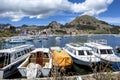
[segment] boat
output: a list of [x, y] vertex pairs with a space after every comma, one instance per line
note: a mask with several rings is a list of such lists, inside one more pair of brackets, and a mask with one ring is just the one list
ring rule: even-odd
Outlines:
[[52, 53], [51, 52], [53, 61], [53, 66], [60, 68], [61, 71], [62, 69], [62, 71], [66, 69], [66, 68], [70, 68], [72, 66], [73, 62], [71, 56], [69, 56], [67, 52], [61, 48], [59, 47], [51, 47], [50, 49]]
[[25, 45], [23, 45], [11, 48], [7, 49], [4, 49], [0, 50], [0, 79], [6, 78], [16, 73], [17, 72], [18, 72], [17, 68], [21, 62], [22, 63], [30, 54], [30, 51], [34, 50], [34, 46], [29, 44]]
[[[34, 78], [35, 77], [39, 77], [44, 76], [42, 77], [49, 76], [52, 66], [52, 59], [51, 55], [49, 51], [49, 48], [36, 48], [36, 49], [32, 51], [30, 56], [21, 64], [20, 65], [19, 67], [18, 65], [18, 69], [22, 76], [22, 77], [26, 77], [29, 78], [29, 77]], [[28, 65], [32, 63], [36, 64], [42, 67], [39, 67], [39, 70], [35, 70], [35, 67], [33, 70], [30, 68], [29, 69], [26, 67], [30, 66]], [[37, 73], [35, 74], [40, 73], [41, 73], [39, 76], [35, 75], [32, 74]], [[33, 71], [30, 72], [31, 69]], [[30, 73], [31, 75], [29, 75]], [[31, 76], [32, 76], [34, 77], [32, 77]]]
[[100, 61], [100, 59], [94, 56], [92, 52], [92, 49], [88, 47], [85, 47], [83, 44], [79, 43], [68, 43], [68, 45], [67, 43], [63, 49], [72, 57], [74, 63], [81, 65], [90, 67], [94, 65], [95, 64], [99, 63]]
[[18, 37], [13, 37], [15, 38], [11, 38], [7, 41], [12, 44], [19, 43], [23, 43], [27, 42], [23, 39]]
[[26, 41], [33, 41], [35, 39], [31, 36], [23, 36], [23, 38], [22, 39]]
[[58, 36], [54, 39], [57, 40], [61, 40], [62, 38]]
[[120, 62], [120, 57], [116, 55], [112, 47], [108, 45], [107, 46], [107, 41], [105, 40], [97, 40], [93, 41], [90, 41], [83, 44], [86, 46], [92, 48], [92, 50], [95, 56], [101, 59], [102, 62], [109, 64], [113, 64], [117, 62]]
[[115, 48], [117, 53], [120, 53], [120, 46], [116, 46], [116, 48]]

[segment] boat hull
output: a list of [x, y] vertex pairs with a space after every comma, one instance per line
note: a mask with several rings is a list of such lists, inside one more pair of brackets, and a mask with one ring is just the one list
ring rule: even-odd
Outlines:
[[[43, 76], [44, 77], [49, 76], [50, 72], [52, 68], [52, 58], [50, 56], [48, 51], [50, 50], [46, 48], [47, 49], [43, 48], [37, 48], [39, 49], [35, 49], [32, 53], [31, 51], [31, 55], [28, 57], [27, 58], [18, 68], [19, 71], [22, 76], [23, 77], [27, 77], [28, 78], [30, 77], [26, 74], [30, 72], [28, 71], [31, 70], [34, 68], [33, 72], [34, 70], [35, 72], [38, 73], [40, 72], [42, 74], [38, 76]], [[30, 66], [32, 67], [28, 66], [32, 63], [33, 63], [35, 64]], [[38, 55], [38, 54], [42, 56], [32, 56], [34, 55]], [[35, 71], [35, 69], [40, 69], [37, 71]], [[38, 67], [35, 65], [40, 65]], [[36, 76], [37, 78], [37, 75]]]
[[[43, 78], [44, 77], [49, 76], [51, 69], [49, 68], [45, 68], [41, 70]], [[22, 76], [23, 77], [27, 77], [26, 74], [27, 76], [27, 72], [26, 68], [18, 68], [19, 71]]]
[[82, 60], [80, 60], [74, 57], [72, 57], [74, 63], [76, 63], [80, 65], [89, 66], [93, 65], [92, 64], [91, 62], [87, 62]]
[[0, 79], [7, 78], [18, 72], [18, 71], [17, 67], [26, 59], [23, 60], [18, 62], [17, 63], [5, 68], [0, 70]]
[[42, 76], [47, 77], [45, 76], [49, 76], [51, 69], [49, 68], [46, 68], [42, 69], [41, 73], [42, 71]]

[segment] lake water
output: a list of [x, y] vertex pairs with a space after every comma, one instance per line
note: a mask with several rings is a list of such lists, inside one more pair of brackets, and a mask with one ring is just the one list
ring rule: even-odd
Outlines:
[[[93, 39], [91, 40], [96, 40], [103, 39], [107, 40], [107, 45], [109, 45], [113, 47], [116, 54], [116, 52], [115, 47], [118, 46], [120, 46], [120, 35], [83, 35], [79, 36], [48, 36], [47, 38], [40, 41], [29, 41], [23, 44], [31, 44], [35, 45], [36, 48], [44, 47], [48, 48], [52, 46], [57, 46], [64, 47], [66, 43], [75, 42], [83, 42], [81, 43], [88, 42], [86, 41]], [[1, 48], [8, 48], [20, 45], [21, 45], [24, 43], [20, 44], [13, 44], [5, 43], [3, 44], [2, 44]], [[83, 70], [86, 74], [87, 71], [84, 71], [86, 69], [81, 69], [81, 67], [77, 66], [76, 65], [75, 63], [74, 66], [73, 65], [75, 71]], [[117, 68], [119, 67], [113, 66], [116, 68]], [[77, 69], [79, 68], [79, 70]]]
[[[45, 39], [44, 39], [41, 41], [29, 41], [25, 43], [24, 44], [31, 44], [35, 45], [36, 48], [43, 47], [47, 47], [48, 48], [52, 46], [57, 46], [64, 47], [66, 43], [75, 42], [86, 42], [86, 41], [91, 39], [94, 40], [104, 39], [107, 40], [107, 44], [113, 47], [114, 49], [116, 46], [120, 46], [120, 35], [82, 35], [80, 36], [49, 36]], [[0, 47], [4, 48], [2, 47], [7, 48], [8, 48], [20, 45], [21, 45], [24, 43], [18, 44], [13, 44], [5, 43]]]

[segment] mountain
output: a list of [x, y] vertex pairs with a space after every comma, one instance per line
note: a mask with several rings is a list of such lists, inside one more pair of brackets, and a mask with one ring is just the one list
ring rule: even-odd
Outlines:
[[52, 21], [51, 24], [50, 22], [48, 26], [52, 28], [60, 28], [62, 25], [61, 24], [56, 22], [57, 21]]
[[111, 25], [104, 21], [99, 20], [94, 17], [86, 15], [82, 15], [84, 16], [79, 16], [75, 18], [75, 19], [70, 22], [66, 24], [65, 25], [66, 28], [75, 28], [77, 30], [81, 31], [81, 33], [88, 33], [103, 34], [111, 34], [118, 33], [116, 34], [120, 33], [120, 27], [116, 27]]
[[74, 20], [67, 24], [67, 25], [72, 26], [84, 26], [82, 27], [87, 26], [92, 26], [99, 29], [103, 29], [112, 28], [112, 26], [105, 22], [97, 19], [91, 16], [85, 15], [77, 17], [74, 19]]
[[[111, 25], [104, 21], [99, 20], [96, 18], [91, 16], [86, 15], [80, 16], [79, 16], [75, 18], [75, 19], [70, 22], [65, 24], [66, 25], [63, 25], [55, 21], [53, 21], [46, 26], [42, 26], [32, 25], [30, 26], [25, 24], [19, 27], [16, 28], [20, 28], [18, 29], [22, 31], [24, 30], [35, 31], [44, 31], [42, 32], [48, 31], [45, 33], [52, 34], [68, 34], [72, 35], [73, 33], [73, 35], [86, 34], [119, 34], [120, 32], [120, 26]], [[14, 30], [16, 27], [15, 28], [13, 27], [8, 27], [12, 25], [8, 24], [0, 24], [0, 30], [10, 30], [8, 31], [12, 32], [16, 31]]]

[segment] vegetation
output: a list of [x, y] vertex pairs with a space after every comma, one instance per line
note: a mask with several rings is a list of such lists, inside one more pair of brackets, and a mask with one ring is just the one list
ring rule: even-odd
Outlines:
[[4, 31], [0, 31], [0, 37], [9, 37], [13, 35], [10, 31], [6, 30]]
[[[100, 64], [95, 64], [93, 67], [92, 64], [90, 68], [92, 69], [92, 74], [89, 74], [89, 73], [86, 75], [82, 75], [82, 73], [78, 73], [76, 72], [75, 74], [73, 73], [69, 73], [71, 72], [66, 73], [66, 71], [63, 71], [58, 68], [60, 67], [53, 67], [52, 71], [50, 76], [52, 77], [49, 77], [45, 80], [78, 80], [78, 76], [79, 76], [83, 79], [81, 80], [120, 80], [120, 76], [119, 72], [113, 72], [113, 71], [110, 66], [108, 62], [108, 64], [106, 63], [107, 64], [103, 63], [98, 63]], [[80, 68], [80, 71], [79, 70], [77, 71], [80, 72], [81, 70]]]
[[58, 34], [67, 34], [66, 31], [62, 30], [55, 30], [55, 33]]

